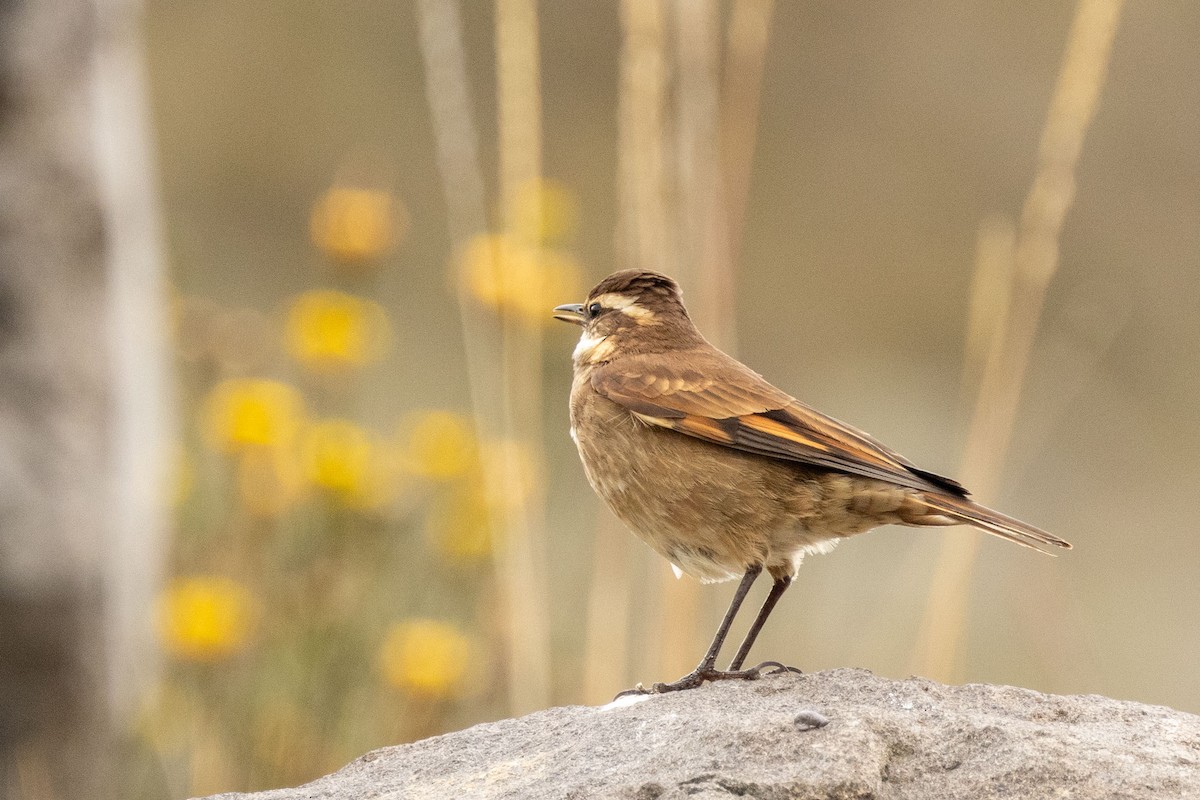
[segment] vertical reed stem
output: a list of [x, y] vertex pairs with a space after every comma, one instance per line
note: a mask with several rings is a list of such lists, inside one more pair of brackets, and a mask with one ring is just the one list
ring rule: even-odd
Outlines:
[[[623, 38], [619, 95], [618, 140], [618, 218], [615, 236], [618, 265], [623, 268], [669, 269], [661, 260], [666, 256], [667, 219], [664, 200], [665, 182], [664, 130], [666, 71], [664, 32], [666, 20], [663, 0], [622, 0], [620, 7]], [[584, 692], [588, 701], [600, 700], [627, 684], [627, 677], [634, 567], [652, 556], [606, 512], [595, 530], [584, 663]], [[646, 615], [652, 616], [650, 597], [642, 596], [639, 604]]]
[[[1039, 167], [1022, 211], [1015, 252], [1011, 305], [1005, 322], [997, 331], [984, 366], [961, 468], [962, 479], [985, 502], [996, 493], [1012, 433], [1021, 392], [1047, 290], [1058, 264], [1058, 238], [1075, 194], [1075, 174], [1085, 137], [1097, 108], [1123, 3], [1119, 0], [1080, 0], [1068, 38], [1066, 51], [1039, 148]], [[965, 635], [970, 579], [979, 545], [979, 537], [946, 536], [926, 604], [914, 658], [914, 670], [933, 679], [953, 680], [958, 669]]]
[[[508, 501], [507, 536], [498, 548], [509, 639], [510, 706], [515, 714], [546, 707], [550, 701], [551, 663], [549, 625], [549, 593], [546, 586], [544, 497], [540, 486], [532, 493], [523, 492], [519, 451], [510, 447], [503, 469], [503, 495]], [[507, 236], [515, 240], [522, 232], [512, 219], [516, 198], [524, 187], [537, 187], [541, 177], [541, 111], [537, 11], [535, 0], [495, 0], [498, 109], [500, 145], [500, 182]], [[503, 429], [505, 440], [527, 444], [530, 453], [543, 453], [542, 416], [542, 329], [509, 309], [503, 315], [501, 352]], [[537, 252], [541, 243], [535, 239], [516, 243]], [[539, 203], [540, 191], [527, 193]], [[502, 281], [516, 278], [510, 274], [501, 274]]]
[[[426, 74], [426, 94], [431, 109], [451, 238], [458, 247], [487, 228], [486, 198], [478, 151], [478, 135], [470, 104], [458, 0], [418, 0], [422, 52]], [[492, 520], [496, 553], [496, 570], [503, 608], [505, 657], [510, 712], [517, 713], [549, 704], [548, 600], [537, 567], [540, 514], [528, 511], [538, 500], [506, 510], [501, 518]], [[509, 336], [511, 324], [506, 322], [500, 344], [494, 341], [495, 320], [472, 302], [462, 281], [457, 281], [461, 324], [476, 428], [484, 438], [501, 437], [541, 445], [539, 431], [516, 430], [517, 408], [536, 407], [533, 424], [540, 424], [540, 373], [529, 374], [528, 364], [534, 359]], [[513, 68], [510, 47], [499, 42], [508, 34], [515, 38], [514, 48], [528, 48], [529, 8], [498, 14], [498, 49], [507, 53], [504, 63], [516, 76], [506, 72], [507, 115], [524, 113], [534, 101], [511, 97], [529, 83], [530, 60], [527, 52]], [[504, 448], [500, 457], [483, 464], [487, 494], [494, 498], [521, 498], [524, 494], [512, 484], [520, 474], [515, 449]], [[504, 151], [509, 153], [503, 190], [509, 193], [529, 168], [511, 153], [528, 141], [531, 132], [508, 125]], [[526, 365], [523, 374], [515, 371], [516, 364]], [[540, 127], [531, 134], [540, 143]], [[536, 49], [532, 61], [536, 81]], [[519, 360], [512, 351], [526, 355]]]

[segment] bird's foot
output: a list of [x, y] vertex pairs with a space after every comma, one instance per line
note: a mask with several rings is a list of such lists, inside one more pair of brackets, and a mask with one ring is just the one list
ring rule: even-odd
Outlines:
[[748, 669], [730, 670], [719, 670], [703, 664], [687, 675], [671, 683], [654, 683], [648, 688], [640, 684], [631, 689], [620, 692], [613, 700], [633, 695], [659, 694], [696, 688], [707, 682], [726, 680], [756, 680], [766, 675], [773, 675], [788, 672], [800, 674], [801, 670], [773, 661], [766, 661]]
[[776, 661], [764, 661], [745, 672], [758, 672], [760, 677], [786, 673], [803, 674], [800, 669], [792, 666], [786, 665]]

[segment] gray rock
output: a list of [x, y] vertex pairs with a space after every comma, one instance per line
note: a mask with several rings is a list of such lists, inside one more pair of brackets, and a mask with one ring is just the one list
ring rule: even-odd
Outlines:
[[302, 787], [244, 795], [217, 795], [222, 800], [300, 800], [468, 798], [625, 798], [629, 800], [708, 800], [733, 796], [757, 798], [937, 799], [942, 798], [1200, 798], [1200, 717], [1162, 707], [1091, 696], [1053, 696], [1019, 688], [985, 685], [945, 686], [924, 679], [888, 680], [865, 671], [844, 669], [813, 674], [772, 676], [753, 683], [722, 683], [621, 706], [557, 708], [367, 754], [336, 773]]

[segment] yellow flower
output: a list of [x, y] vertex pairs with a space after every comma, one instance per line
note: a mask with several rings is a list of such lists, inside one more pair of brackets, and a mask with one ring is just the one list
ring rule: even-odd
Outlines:
[[349, 492], [362, 484], [371, 465], [373, 447], [367, 432], [360, 426], [350, 421], [341, 419], [328, 419], [315, 423], [306, 432], [302, 449], [302, 459], [308, 480], [319, 487], [336, 492]]
[[263, 379], [231, 379], [220, 382], [213, 390], [205, 402], [204, 415], [205, 427], [209, 440], [216, 446], [228, 452], [240, 452], [250, 448], [284, 446], [293, 441], [303, 415], [303, 401], [298, 391], [282, 382]]
[[346, 506], [362, 510], [374, 510], [384, 507], [397, 496], [402, 477], [399, 457], [394, 448], [372, 436], [358, 424], [345, 419], [327, 419], [315, 423], [306, 432], [301, 450], [301, 459], [308, 482], [330, 492]]
[[447, 480], [463, 475], [477, 463], [478, 455], [477, 444], [471, 422], [461, 414], [439, 410], [429, 410], [410, 413], [401, 424], [401, 438], [406, 442], [405, 448], [409, 469], [415, 474], [434, 480]]
[[378, 360], [386, 350], [390, 335], [390, 327], [383, 309], [376, 303], [336, 291], [316, 290], [300, 294], [289, 309], [286, 326], [286, 336], [289, 353], [300, 363], [317, 372], [357, 367]]
[[242, 454], [238, 462], [237, 478], [238, 492], [242, 506], [255, 517], [274, 518], [281, 515], [294, 505], [303, 493], [303, 485], [293, 448], [283, 449], [276, 448], [267, 450], [251, 450]]
[[235, 581], [216, 576], [193, 576], [174, 579], [160, 597], [158, 606], [160, 634], [168, 651], [178, 658], [196, 661], [214, 661], [228, 657], [244, 647], [252, 629], [253, 600], [249, 592]]
[[493, 542], [493, 519], [482, 488], [473, 480], [468, 485], [433, 503], [429, 509], [425, 523], [425, 532], [430, 546], [446, 560], [455, 563], [474, 562], [489, 556]]
[[518, 234], [531, 242], [559, 241], [568, 236], [574, 231], [578, 221], [578, 202], [573, 192], [562, 182], [544, 179], [527, 182], [518, 189], [510, 204], [510, 217]]
[[582, 270], [569, 255], [556, 250], [527, 247], [508, 237], [496, 235], [477, 236], [468, 243], [459, 256], [459, 277], [468, 292], [484, 305], [513, 314], [530, 324], [543, 324], [552, 319], [550, 309], [563, 302], [561, 298], [578, 296]]
[[305, 474], [314, 485], [332, 492], [349, 492], [361, 485], [371, 467], [372, 448], [371, 439], [361, 426], [347, 420], [323, 420], [308, 428], [300, 456], [305, 466]]
[[360, 263], [383, 255], [402, 237], [407, 226], [407, 214], [398, 199], [386, 192], [371, 189], [334, 186], [315, 205], [310, 218], [310, 232], [314, 243], [329, 257], [342, 263]]
[[414, 619], [392, 625], [387, 633], [379, 651], [379, 665], [385, 681], [392, 686], [429, 699], [442, 699], [454, 696], [461, 691], [472, 649], [468, 638], [451, 624], [433, 619]]

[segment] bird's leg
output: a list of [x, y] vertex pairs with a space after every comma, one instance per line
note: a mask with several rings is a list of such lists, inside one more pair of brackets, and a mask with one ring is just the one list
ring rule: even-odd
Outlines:
[[731, 601], [706, 654], [696, 670], [710, 670], [715, 667], [716, 659], [732, 624], [745, 598], [762, 570], [761, 566], [756, 565], [749, 568], [743, 577]]
[[789, 587], [792, 581], [791, 576], [784, 576], [776, 579], [770, 591], [746, 635], [729, 667], [730, 672], [740, 670], [759, 633], [776, 604], [782, 595]]
[[631, 694], [661, 693], [696, 688], [706, 681], [730, 679], [753, 679], [759, 677], [759, 672], [763, 665], [748, 670], [734, 671], [720, 671], [715, 668], [717, 657], [732, 624], [742, 604], [752, 585], [763, 569], [760, 564], [749, 568], [742, 579], [708, 650], [701, 662], [691, 673], [672, 683], [656, 683], [648, 690], [640, 685], [636, 688], [619, 693], [616, 698]]

